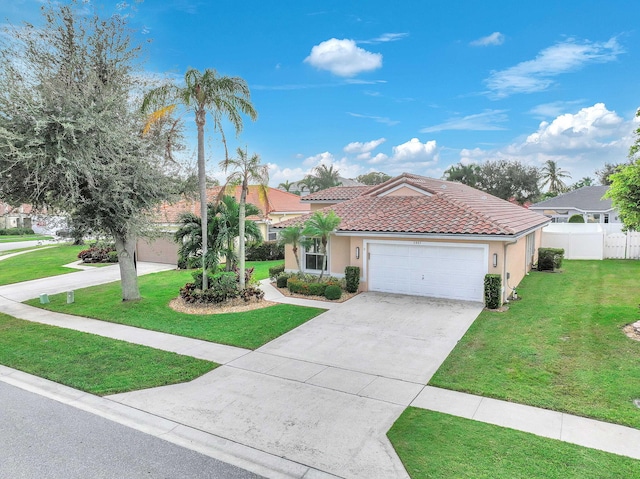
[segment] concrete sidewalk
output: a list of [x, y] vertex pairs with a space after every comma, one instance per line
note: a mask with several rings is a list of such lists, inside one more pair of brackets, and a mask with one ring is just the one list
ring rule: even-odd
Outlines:
[[[408, 478], [384, 434], [407, 405], [434, 410], [640, 459], [640, 430], [633, 429], [537, 408], [424, 386], [472, 321], [463, 318], [446, 301], [421, 299], [391, 295], [363, 294], [345, 303], [328, 303], [284, 296], [266, 281], [262, 282], [266, 300], [331, 309], [301, 327], [254, 351], [41, 310], [17, 303], [46, 291], [51, 294], [118, 279], [117, 265], [0, 288], [0, 310], [16, 317], [79, 330], [206, 359], [225, 365], [191, 382], [99, 398], [0, 366], [0, 380], [46, 395], [270, 477], [322, 478], [335, 477], [361, 477]], [[424, 339], [415, 336], [420, 322], [432, 322], [433, 333], [423, 330]], [[140, 274], [172, 267], [139, 263]], [[421, 359], [413, 361], [413, 356], [426, 348]], [[417, 372], [405, 378], [411, 364]], [[339, 336], [328, 347], [331, 334]], [[388, 332], [378, 328], [387, 323]], [[450, 329], [459, 321], [456, 331]]]
[[426, 386], [413, 402], [411, 406], [435, 411], [526, 432], [533, 434], [633, 458], [640, 459], [640, 430], [628, 427], [535, 407], [438, 388]]

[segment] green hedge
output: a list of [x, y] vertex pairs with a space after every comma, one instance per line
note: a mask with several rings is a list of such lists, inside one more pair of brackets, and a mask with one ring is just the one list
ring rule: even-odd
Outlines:
[[325, 297], [330, 300], [336, 300], [340, 299], [342, 295], [342, 291], [340, 287], [337, 285], [330, 285], [326, 287], [325, 292]]
[[495, 309], [499, 308], [502, 304], [501, 297], [501, 291], [502, 287], [501, 282], [501, 276], [498, 274], [486, 274], [484, 281], [484, 288], [485, 304], [487, 308], [491, 309]]
[[585, 221], [583, 215], [579, 214], [574, 214], [569, 218], [568, 223], [585, 223]]
[[347, 266], [345, 269], [346, 291], [350, 293], [355, 293], [358, 291], [360, 278], [360, 268], [356, 266]]
[[285, 268], [285, 264], [281, 264], [281, 265], [271, 267], [268, 271], [269, 271], [269, 276], [272, 280], [273, 279], [277, 278], [280, 274], [284, 272]]
[[540, 271], [552, 271], [561, 267], [564, 256], [564, 249], [558, 248], [538, 248], [538, 262], [537, 269]]
[[6, 229], [0, 229], [0, 236], [26, 235], [31, 235], [35, 234], [33, 230], [30, 228], [10, 228]]
[[284, 245], [276, 241], [265, 241], [260, 243], [252, 243], [247, 245], [245, 255], [247, 261], [267, 261], [284, 259]]

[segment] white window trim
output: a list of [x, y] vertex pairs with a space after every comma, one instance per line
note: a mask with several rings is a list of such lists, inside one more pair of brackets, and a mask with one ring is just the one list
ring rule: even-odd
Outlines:
[[[319, 269], [306, 269], [306, 255], [307, 253], [306, 248], [302, 247], [302, 258], [303, 264], [302, 262], [303, 269], [302, 267], [303, 272], [311, 274], [320, 274], [323, 272]], [[331, 250], [330, 245], [331, 243], [330, 238], [327, 244], [326, 261], [326, 268], [324, 271], [325, 274], [329, 273], [330, 269], [330, 252]], [[311, 253], [315, 255], [321, 256], [321, 253]], [[320, 241], [319, 237], [317, 241]]]

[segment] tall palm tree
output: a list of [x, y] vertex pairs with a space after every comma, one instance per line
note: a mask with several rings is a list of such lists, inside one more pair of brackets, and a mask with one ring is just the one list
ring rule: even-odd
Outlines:
[[278, 187], [288, 192], [290, 192], [290, 190], [294, 183], [293, 183], [288, 180], [286, 180], [286, 181], [279, 184]]
[[303, 239], [304, 237], [302, 233], [303, 229], [304, 228], [300, 225], [286, 227], [279, 232], [280, 239], [280, 243], [284, 245], [291, 244], [293, 253], [298, 267], [299, 272], [302, 273], [302, 269], [298, 252], [298, 246], [303, 243]]
[[[215, 70], [207, 68], [204, 72], [191, 68], [186, 71], [184, 78], [184, 87], [173, 84], [164, 85], [148, 92], [145, 96], [143, 101], [142, 110], [146, 112], [160, 112], [167, 110], [172, 111], [172, 106], [180, 105], [187, 111], [195, 114], [195, 120], [197, 128], [198, 168], [198, 179], [201, 208], [201, 227], [203, 237], [207, 232], [207, 212], [206, 175], [204, 145], [204, 130], [207, 112], [212, 116], [214, 129], [220, 132], [227, 157], [226, 140], [221, 122], [225, 119], [232, 123], [237, 135], [242, 131], [243, 123], [241, 113], [247, 115], [254, 121], [257, 117], [257, 113], [250, 100], [250, 92], [246, 81], [239, 77], [219, 76]], [[207, 289], [206, 260], [207, 240], [203, 244], [203, 289]]]
[[310, 192], [308, 193], [313, 193], [317, 191], [316, 186], [315, 178], [311, 175], [307, 175], [307, 176], [302, 179], [303, 180], [298, 181], [298, 184], [301, 192], [306, 189]]
[[548, 185], [548, 192], [558, 194], [567, 191], [567, 186], [562, 180], [565, 178], [571, 179], [571, 175], [567, 171], [560, 168], [554, 160], [547, 160], [544, 167], [541, 169], [542, 177], [542, 187]]
[[[245, 265], [245, 229], [246, 207], [246, 199], [250, 182], [257, 183], [259, 197], [264, 204], [268, 206], [268, 166], [261, 164], [260, 156], [254, 153], [250, 158], [246, 151], [239, 148], [237, 150], [237, 158], [227, 158], [220, 163], [220, 168], [225, 172], [232, 170], [227, 178], [227, 184], [235, 185], [240, 183], [241, 187], [241, 192], [239, 204], [240, 208], [239, 247], [238, 258], [240, 273], [240, 287], [245, 289], [245, 277], [244, 273]], [[268, 207], [265, 207], [265, 214], [269, 214]]]
[[[205, 260], [208, 270], [214, 269], [218, 265], [220, 256], [224, 254], [227, 259], [227, 270], [232, 270], [236, 256], [233, 246], [235, 238], [239, 235], [239, 205], [233, 196], [224, 196], [218, 204], [208, 203], [208, 232], [207, 236], [208, 246]], [[178, 256], [184, 261], [188, 262], [189, 258], [199, 257], [203, 254], [201, 226], [201, 217], [189, 212], [181, 215], [179, 228], [174, 235], [174, 239], [179, 245]], [[254, 221], [247, 221], [245, 235], [251, 240], [261, 240], [260, 229]], [[259, 214], [260, 209], [254, 205], [248, 203], [245, 210], [249, 216]]]
[[322, 267], [320, 277], [321, 280], [326, 269], [327, 253], [327, 246], [330, 234], [339, 226], [341, 220], [332, 209], [327, 212], [315, 211], [305, 223], [302, 234], [307, 237], [320, 239], [320, 252], [322, 255]]
[[339, 169], [334, 169], [333, 165], [328, 166], [322, 164], [314, 168], [312, 178], [313, 176], [316, 189], [318, 191], [341, 185], [339, 173]]

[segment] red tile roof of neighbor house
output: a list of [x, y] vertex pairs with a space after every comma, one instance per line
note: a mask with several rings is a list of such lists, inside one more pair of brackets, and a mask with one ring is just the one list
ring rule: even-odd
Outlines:
[[[258, 185], [250, 185], [247, 197], [247, 203], [255, 204], [262, 212], [261, 217], [251, 217], [251, 219], [262, 219], [267, 215], [273, 213], [298, 213], [303, 214], [310, 211], [310, 205], [301, 203], [300, 196], [269, 187], [267, 193], [267, 204], [261, 199]], [[183, 199], [175, 203], [165, 203], [159, 207], [156, 219], [159, 222], [173, 224], [178, 223], [181, 214], [189, 212], [200, 216], [200, 201], [196, 200]], [[207, 189], [207, 202], [214, 202], [221, 190], [221, 186]], [[240, 199], [241, 187], [236, 185], [235, 190], [226, 191], [226, 194], [233, 194], [238, 200]]]
[[301, 198], [302, 202], [316, 202], [330, 201], [334, 202], [350, 200], [364, 194], [373, 187], [371, 186], [337, 186], [316, 192]]
[[[546, 217], [463, 184], [433, 179], [405, 173], [382, 184], [370, 188], [358, 197], [329, 206], [319, 211], [332, 210], [342, 219], [337, 231], [392, 233], [476, 235], [515, 235], [545, 224], [549, 221]], [[384, 195], [403, 185], [408, 185], [422, 191], [424, 195], [414, 196]], [[310, 216], [309, 214], [278, 224], [277, 227], [284, 227], [302, 223]], [[332, 191], [329, 195], [325, 195], [326, 201], [330, 201], [329, 197], [342, 198], [338, 192]]]

